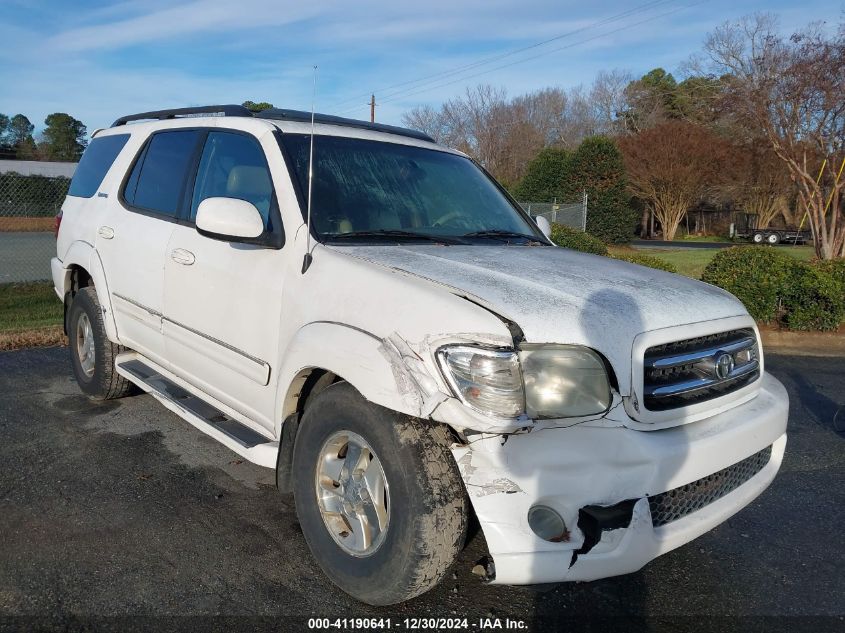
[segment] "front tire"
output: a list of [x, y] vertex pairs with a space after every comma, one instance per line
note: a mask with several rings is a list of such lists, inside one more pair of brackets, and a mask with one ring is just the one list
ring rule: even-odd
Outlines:
[[294, 448], [294, 498], [302, 530], [313, 556], [331, 581], [354, 598], [373, 605], [390, 605], [418, 596], [438, 583], [457, 557], [466, 537], [468, 502], [454, 458], [449, 450], [450, 435], [444, 426], [411, 418], [368, 402], [347, 383], [338, 383], [317, 394], [307, 407], [298, 430]]
[[770, 233], [766, 238], [767, 243], [770, 245], [775, 245], [779, 244], [780, 240], [780, 235], [776, 233]]
[[764, 235], [761, 233], [754, 233], [752, 239], [753, 243], [758, 244], [762, 244], [764, 241]]
[[130, 393], [132, 389], [132, 383], [117, 373], [114, 363], [115, 356], [122, 351], [121, 346], [114, 344], [108, 339], [103, 322], [101, 307], [94, 287], [89, 286], [80, 289], [74, 296], [68, 312], [67, 328], [72, 369], [77, 382], [81, 390], [92, 399], [101, 400], [120, 398]]

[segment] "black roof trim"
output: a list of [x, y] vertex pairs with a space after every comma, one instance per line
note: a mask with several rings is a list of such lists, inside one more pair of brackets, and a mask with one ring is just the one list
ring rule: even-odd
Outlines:
[[[399, 135], [431, 142], [435, 142], [433, 138], [422, 132], [397, 126], [375, 123], [320, 113], [314, 113], [314, 119], [315, 123], [334, 125], [357, 128]], [[312, 114], [307, 111], [274, 108], [270, 108], [253, 114], [257, 118], [311, 123]]]
[[188, 116], [198, 114], [218, 114], [222, 113], [225, 116], [237, 116], [248, 117], [252, 116], [252, 112], [241, 105], [230, 104], [228, 105], [218, 105], [191, 107], [153, 111], [129, 115], [117, 119], [112, 125], [112, 127], [120, 126], [132, 121], [147, 120], [158, 120], [173, 119], [182, 116]]
[[[120, 126], [132, 121], [153, 120], [163, 120], [200, 114], [220, 114], [224, 116], [251, 117], [272, 120], [280, 120], [310, 123], [312, 114], [307, 111], [273, 108], [254, 113], [241, 105], [229, 104], [191, 107], [153, 111], [129, 115], [119, 118], [113, 123], [112, 127]], [[370, 130], [403, 136], [434, 143], [434, 139], [422, 132], [416, 130], [395, 126], [364, 121], [325, 114], [315, 113], [314, 118], [315, 123], [326, 124]]]

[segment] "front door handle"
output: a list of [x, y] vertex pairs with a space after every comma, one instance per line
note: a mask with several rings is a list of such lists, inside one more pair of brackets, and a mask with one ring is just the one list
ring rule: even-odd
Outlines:
[[177, 263], [184, 265], [192, 265], [195, 261], [195, 255], [191, 252], [187, 250], [180, 248], [176, 248], [171, 251], [170, 255], [171, 259]]
[[112, 239], [114, 236], [114, 231], [112, 227], [106, 226], [101, 226], [98, 230], [98, 235], [105, 239]]

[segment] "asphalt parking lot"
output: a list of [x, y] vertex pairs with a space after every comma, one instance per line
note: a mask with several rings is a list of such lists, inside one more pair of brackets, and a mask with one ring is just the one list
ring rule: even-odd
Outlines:
[[528, 630], [553, 630], [552, 622], [600, 617], [608, 630], [622, 630], [635, 618], [663, 618], [712, 628], [752, 630], [844, 630], [845, 617], [845, 359], [768, 355], [768, 369], [786, 383], [791, 399], [790, 437], [784, 467], [773, 485], [752, 505], [720, 527], [631, 575], [584, 584], [532, 587], [485, 586], [470, 570], [485, 555], [483, 537], [475, 536], [442, 586], [407, 604], [381, 609], [358, 604], [331, 586], [310, 557], [289, 497], [281, 496], [272, 485], [273, 473], [245, 462], [144, 395], [101, 404], [91, 403], [81, 395], [71, 377], [64, 348], [0, 353], [0, 627], [10, 630], [39, 626], [67, 630], [84, 621], [96, 628], [132, 629], [131, 623], [145, 622], [152, 628], [169, 628], [176, 620], [192, 630], [210, 630], [211, 619], [201, 626], [191, 616], [229, 616], [225, 630], [254, 629], [260, 621], [277, 630], [306, 627], [304, 617], [423, 617], [512, 618], [525, 622]]
[[50, 259], [56, 256], [56, 239], [52, 232], [0, 232], [0, 283], [40, 281], [50, 279]]

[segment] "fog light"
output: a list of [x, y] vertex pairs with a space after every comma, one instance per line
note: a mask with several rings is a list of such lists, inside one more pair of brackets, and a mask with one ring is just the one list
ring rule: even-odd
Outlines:
[[552, 542], [563, 542], [569, 540], [569, 532], [563, 519], [556, 511], [546, 506], [541, 505], [537, 505], [530, 508], [528, 512], [528, 520], [529, 526], [536, 535], [544, 540]]

